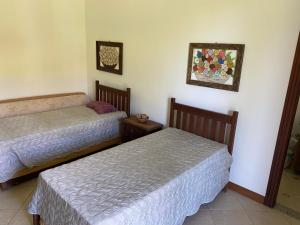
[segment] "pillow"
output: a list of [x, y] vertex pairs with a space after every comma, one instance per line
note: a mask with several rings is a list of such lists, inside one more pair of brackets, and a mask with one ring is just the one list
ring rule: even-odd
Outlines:
[[88, 103], [87, 106], [88, 107], [95, 110], [98, 114], [108, 113], [117, 111], [117, 109], [112, 105], [106, 102], [100, 101], [92, 101]]

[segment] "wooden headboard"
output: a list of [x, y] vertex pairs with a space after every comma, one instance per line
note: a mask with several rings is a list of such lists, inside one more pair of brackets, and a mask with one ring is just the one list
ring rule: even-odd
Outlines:
[[101, 86], [98, 80], [96, 82], [96, 100], [98, 101], [102, 101], [107, 102], [111, 104], [116, 108], [121, 111], [125, 111], [127, 114], [127, 116], [130, 116], [130, 87], [129, 89], [128, 87], [126, 91], [117, 89], [102, 85]]
[[175, 98], [171, 98], [171, 102], [170, 117], [169, 126], [178, 128], [212, 140], [216, 141], [220, 143], [227, 144], [229, 153], [232, 154], [235, 134], [238, 116], [238, 111], [233, 111], [232, 115], [224, 114], [206, 110], [185, 105], [181, 104], [175, 102]]

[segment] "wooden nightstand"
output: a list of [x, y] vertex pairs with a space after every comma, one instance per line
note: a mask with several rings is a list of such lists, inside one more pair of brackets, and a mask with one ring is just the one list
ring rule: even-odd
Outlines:
[[122, 130], [122, 134], [123, 140], [124, 142], [136, 139], [144, 136], [158, 131], [162, 129], [163, 125], [153, 121], [149, 120], [145, 123], [140, 123], [135, 116], [131, 116], [131, 117], [123, 119], [121, 122]]

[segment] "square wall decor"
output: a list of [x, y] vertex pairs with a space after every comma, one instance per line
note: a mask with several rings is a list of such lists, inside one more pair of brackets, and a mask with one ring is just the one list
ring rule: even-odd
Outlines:
[[187, 84], [202, 86], [233, 91], [238, 92], [242, 66], [243, 57], [245, 45], [241, 44], [227, 44], [205, 43], [191, 43], [189, 47], [189, 53], [187, 75]]
[[97, 65], [97, 69], [103, 71], [117, 74], [122, 75], [123, 71], [123, 43], [115, 42], [96, 41], [96, 53]]

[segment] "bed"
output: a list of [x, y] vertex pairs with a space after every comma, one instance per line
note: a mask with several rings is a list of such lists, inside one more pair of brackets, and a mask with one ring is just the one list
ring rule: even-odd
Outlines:
[[[120, 120], [130, 114], [130, 89], [124, 91], [100, 85], [99, 81], [96, 81], [96, 100], [108, 102], [116, 107], [119, 111], [99, 115], [93, 110], [85, 106], [87, 102], [87, 96], [83, 93], [78, 93], [62, 94], [27, 98], [1, 101], [3, 118], [0, 118], [0, 183], [3, 190], [12, 184], [48, 168], [98, 151], [120, 143], [121, 139], [119, 130]], [[34, 112], [25, 111], [30, 105], [34, 105]], [[8, 110], [12, 108], [15, 115], [9, 116], [13, 113]], [[15, 109], [19, 107], [20, 111]]]
[[229, 170], [232, 160], [230, 154], [233, 148], [238, 112], [234, 112], [230, 115], [213, 112], [177, 103], [173, 97], [171, 103], [169, 128], [118, 146], [108, 150], [44, 172], [40, 174], [37, 188], [28, 207], [28, 212], [33, 215], [34, 225], [39, 225], [42, 218], [46, 225], [181, 225], [186, 217], [195, 214], [201, 205], [212, 201], [221, 190], [225, 187], [229, 180]]

